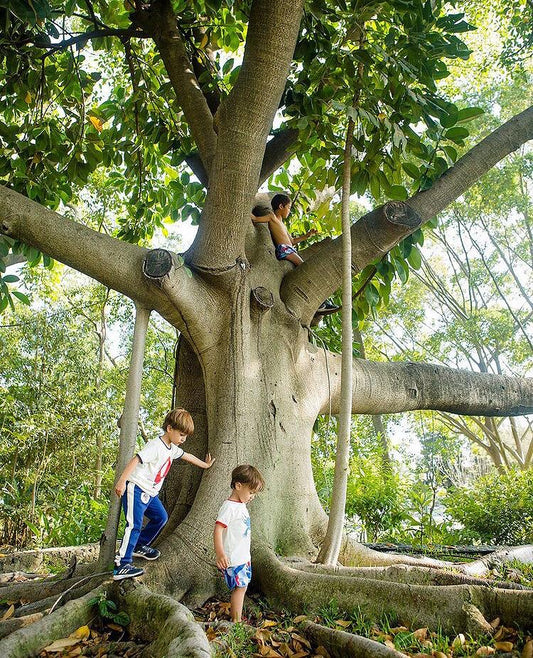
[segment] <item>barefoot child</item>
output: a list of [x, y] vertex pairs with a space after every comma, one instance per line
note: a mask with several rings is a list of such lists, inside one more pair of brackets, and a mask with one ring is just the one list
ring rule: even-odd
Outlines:
[[[126, 527], [119, 551], [115, 558], [114, 581], [142, 575], [145, 570], [132, 566], [132, 557], [141, 557], [147, 560], [156, 560], [160, 555], [160, 551], [149, 546], [168, 520], [168, 514], [157, 496], [174, 459], [181, 459], [205, 469], [210, 468], [215, 460], [208, 453], [205, 462], [184, 451], [180, 446], [194, 432], [194, 425], [191, 415], [186, 410], [177, 408], [168, 413], [163, 424], [164, 435], [150, 441], [129, 461], [115, 486], [115, 493], [122, 498], [122, 504], [126, 520]], [[141, 530], [144, 516], [148, 517], [148, 524]]]
[[250, 517], [246, 506], [264, 486], [264, 481], [260, 472], [254, 467], [250, 465], [239, 465], [232, 472], [232, 478], [231, 482], [232, 494], [222, 505], [218, 513], [214, 533], [214, 542], [217, 566], [222, 572], [226, 583], [231, 592], [231, 617], [233, 622], [240, 622], [245, 593], [251, 577], [250, 535], [251, 537]]
[[[295, 237], [290, 235], [284, 223], [290, 213], [292, 205], [291, 199], [288, 195], [282, 194], [276, 194], [271, 201], [271, 208], [261, 205], [253, 207], [252, 214], [252, 221], [255, 223], [268, 223], [271, 236], [275, 246], [275, 255], [278, 260], [288, 260], [295, 266], [299, 266], [304, 262], [293, 246], [317, 233], [316, 229], [312, 229], [303, 235]], [[325, 300], [318, 309], [316, 314], [320, 316], [337, 312], [341, 308], [329, 300]]]

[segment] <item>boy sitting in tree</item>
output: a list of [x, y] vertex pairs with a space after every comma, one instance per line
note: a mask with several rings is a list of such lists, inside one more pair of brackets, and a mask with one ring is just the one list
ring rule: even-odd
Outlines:
[[[278, 260], [289, 260], [293, 265], [298, 266], [304, 262], [293, 246], [299, 243], [318, 233], [316, 229], [312, 229], [303, 235], [295, 237], [291, 237], [284, 223], [291, 211], [292, 201], [288, 195], [282, 194], [276, 194], [272, 199], [271, 204], [271, 208], [259, 205], [254, 207], [252, 211], [252, 221], [255, 223], [267, 223], [275, 246], [275, 253]], [[318, 309], [316, 315], [324, 315], [334, 313], [341, 308], [334, 304], [329, 300], [325, 300]]]

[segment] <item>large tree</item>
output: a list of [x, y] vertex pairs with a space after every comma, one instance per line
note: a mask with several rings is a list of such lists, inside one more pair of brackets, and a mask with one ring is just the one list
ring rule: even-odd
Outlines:
[[[440, 2], [341, 2], [290, 0], [125, 2], [33, 2], [2, 10], [8, 29], [0, 44], [7, 71], [2, 90], [4, 122], [0, 126], [6, 152], [1, 161], [0, 230], [10, 247], [36, 259], [36, 250], [83, 272], [134, 300], [139, 307], [157, 311], [182, 333], [177, 372], [178, 402], [192, 412], [197, 428], [189, 449], [202, 456], [208, 450], [217, 458], [213, 468], [202, 474], [175, 466], [165, 496], [171, 515], [160, 544], [163, 555], [144, 579], [189, 603], [206, 600], [220, 585], [211, 550], [213, 518], [227, 494], [231, 469], [238, 463], [250, 462], [262, 470], [268, 487], [253, 504], [253, 558], [257, 584], [269, 597], [296, 608], [337, 599], [341, 605], [396, 611], [401, 619], [452, 628], [481, 628], [467, 603], [476, 605], [484, 615], [514, 622], [516, 596], [521, 596], [523, 620], [533, 620], [532, 595], [479, 587], [460, 575], [435, 580], [425, 569], [328, 572], [286, 566], [283, 556], [315, 557], [328, 521], [316, 494], [311, 470], [310, 443], [313, 425], [319, 414], [339, 412], [340, 356], [310, 342], [311, 322], [318, 305], [341, 285], [341, 240], [325, 239], [312, 246], [300, 267], [276, 261], [268, 229], [250, 223], [250, 211], [260, 185], [295, 153], [299, 164], [282, 172], [281, 185], [292, 173], [300, 182], [302, 208], [324, 189], [338, 190], [347, 117], [355, 120], [351, 191], [391, 199], [351, 225], [353, 273], [377, 263], [386, 291], [395, 270], [404, 273], [411, 246], [422, 238], [420, 228], [469, 188], [478, 178], [533, 136], [533, 108], [515, 115], [457, 160], [457, 148], [468, 133], [461, 123], [478, 112], [440, 99], [435, 81], [447, 74], [444, 58], [467, 58], [469, 52], [455, 34], [471, 29], [460, 14], [445, 15]], [[533, 381], [475, 373], [420, 363], [382, 363], [353, 359], [352, 413], [378, 414], [423, 409], [487, 416], [533, 413]], [[62, 210], [97, 169], [105, 167], [108, 189], [124, 196], [115, 203], [121, 218], [115, 236], [103, 222], [94, 229], [67, 218]], [[198, 221], [197, 238], [183, 256], [142, 246], [167, 214], [176, 220], [183, 213]], [[346, 541], [342, 555], [344, 565], [387, 565], [391, 560]], [[402, 184], [402, 165], [416, 183], [411, 196]], [[82, 48], [92, 40], [95, 54], [85, 59]], [[95, 87], [105, 69], [107, 84]], [[455, 586], [431, 588], [433, 583]]]

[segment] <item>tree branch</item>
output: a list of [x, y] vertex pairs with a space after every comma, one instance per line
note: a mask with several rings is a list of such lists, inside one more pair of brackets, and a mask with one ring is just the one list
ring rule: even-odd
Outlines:
[[[209, 192], [198, 233], [188, 255], [190, 261], [203, 268], [218, 267], [231, 264], [244, 255], [244, 230], [258, 185], [266, 143], [285, 85], [296, 43], [302, 11], [303, 0], [254, 0], [251, 10], [243, 62], [236, 83], [228, 96], [221, 104], [217, 112], [218, 124], [217, 150], [209, 176]], [[226, 245], [223, 253], [220, 245]]]
[[[4, 186], [0, 186], [0, 233], [35, 247], [55, 259], [93, 278], [108, 287], [120, 292], [148, 308], [155, 309], [175, 326], [185, 327], [182, 316], [164, 294], [146, 280], [142, 273], [143, 259], [149, 250], [119, 240], [67, 219], [20, 194]], [[187, 301], [191, 300], [190, 313], [198, 313], [197, 307], [192, 302], [197, 294], [198, 278], [187, 276], [182, 267], [180, 279], [180, 312], [187, 306]]]
[[[512, 118], [475, 146], [437, 180], [430, 189], [416, 194], [404, 204], [423, 224], [448, 206], [497, 163], [533, 137], [533, 106]], [[325, 242], [305, 263], [286, 275], [282, 285], [281, 295], [288, 308], [307, 325], [320, 302], [337, 289], [341, 280], [341, 258], [340, 239]], [[352, 225], [352, 241], [355, 246], [362, 239], [365, 244], [364, 249], [360, 248], [354, 253], [352, 261], [355, 273], [379, 258], [401, 240], [416, 229], [419, 225], [398, 225], [395, 231], [390, 230], [384, 225], [373, 227], [379, 209], [365, 216]]]
[[[395, 413], [413, 410], [429, 409], [458, 414], [492, 416], [513, 416], [533, 413], [533, 378], [517, 378], [501, 375], [483, 374], [428, 364], [412, 363], [379, 363], [354, 358], [353, 365], [353, 392], [352, 413], [363, 414]], [[340, 372], [341, 360], [339, 355], [327, 353], [327, 365], [331, 387], [331, 404], [332, 414], [337, 414], [340, 407]], [[328, 413], [330, 404], [328, 390], [324, 385], [320, 413]], [[326, 358], [322, 356], [323, 363], [326, 370]]]
[[[302, 324], [308, 325], [321, 302], [338, 287], [341, 279], [341, 241], [340, 237], [332, 241], [328, 240], [304, 263], [290, 272], [284, 277], [281, 289], [281, 297], [291, 312], [301, 319]], [[352, 240], [352, 273], [360, 271], [368, 264], [384, 255], [404, 237], [420, 226], [420, 219], [406, 203], [391, 201], [360, 218], [351, 228]]]
[[213, 124], [213, 116], [194, 73], [193, 69], [177, 26], [176, 18], [169, 0], [158, 0], [145, 10], [134, 14], [132, 20], [154, 39], [162, 58], [178, 102], [185, 116], [193, 138], [198, 147], [203, 164], [208, 173], [210, 170], [217, 143], [217, 139]]
[[[267, 142], [260, 175], [259, 186], [267, 179], [292, 155], [291, 146], [295, 144], [298, 136], [298, 130], [294, 129], [285, 129], [275, 134], [271, 140]], [[202, 184], [207, 188], [208, 182], [208, 176], [198, 153], [190, 153], [185, 159], [187, 163], [195, 175]]]
[[298, 137], [299, 131], [291, 128], [282, 130], [276, 133], [271, 140], [267, 142], [260, 175], [259, 186], [272, 175], [292, 154], [292, 148], [296, 142]]

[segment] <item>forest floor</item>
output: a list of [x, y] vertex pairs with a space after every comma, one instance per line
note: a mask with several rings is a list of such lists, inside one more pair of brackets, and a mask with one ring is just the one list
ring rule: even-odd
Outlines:
[[[297, 616], [271, 609], [261, 597], [253, 593], [245, 599], [243, 624], [230, 623], [229, 601], [212, 599], [193, 611], [196, 621], [202, 625], [210, 642], [213, 654], [217, 658], [331, 658], [328, 648], [316, 641], [306, 628], [309, 623], [367, 638], [390, 650], [390, 656], [453, 658], [493, 655], [497, 658], [533, 658], [533, 630], [501, 625], [499, 619], [489, 620], [494, 630], [492, 634], [475, 639], [463, 634], [451, 637], [427, 628], [408, 628], [389, 616], [372, 620], [356, 609], [347, 614], [339, 609], [334, 601], [314, 614], [301, 614]], [[67, 637], [59, 639], [42, 649], [38, 656], [42, 658], [70, 658], [76, 656], [93, 656], [97, 658], [134, 658], [142, 653], [147, 644], [129, 636], [127, 628], [128, 619], [115, 607], [99, 615]], [[533, 587], [533, 566], [516, 563], [492, 572], [490, 578], [517, 582], [522, 585]], [[0, 586], [0, 622], [21, 614], [26, 601], [2, 599]]]

